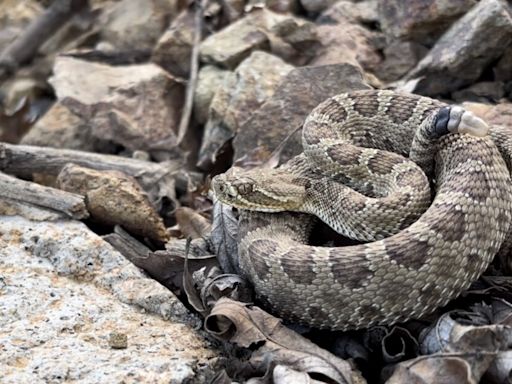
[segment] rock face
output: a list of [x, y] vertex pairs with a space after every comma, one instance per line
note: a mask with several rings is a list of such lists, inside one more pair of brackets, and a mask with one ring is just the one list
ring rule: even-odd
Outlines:
[[510, 7], [504, 0], [482, 0], [459, 20], [441, 37], [430, 51], [407, 76], [409, 79], [422, 77], [414, 92], [427, 95], [433, 95], [447, 93], [469, 84], [478, 79], [487, 65], [501, 56], [506, 49], [512, 44], [512, 12]]
[[93, 135], [103, 140], [109, 140], [133, 150], [140, 149], [146, 150], [151, 148], [153, 144], [165, 140], [171, 142], [175, 139], [175, 130], [179, 120], [183, 96], [183, 86], [155, 64], [148, 64], [128, 66], [112, 66], [80, 60], [68, 57], [57, 58], [54, 69], [54, 75], [50, 81], [55, 89], [58, 99], [74, 113], [87, 120], [91, 126]]
[[382, 28], [387, 34], [395, 38], [410, 39], [420, 39], [431, 38], [437, 36], [454, 20], [476, 4], [477, 0], [409, 0], [405, 3], [401, 0], [381, 0], [379, 3], [379, 12], [381, 16]]
[[173, 383], [201, 383], [206, 381], [217, 352], [191, 328], [199, 323], [172, 293], [153, 280], [146, 277], [134, 266], [82, 224], [76, 222], [36, 223], [17, 217], [2, 217], [0, 221], [0, 296], [0, 343], [2, 350], [0, 357], [0, 379], [1, 383], [58, 382], [76, 381], [83, 383], [116, 382]]
[[233, 76], [227, 78], [223, 86], [218, 89], [212, 101], [209, 112], [209, 118], [206, 125], [199, 157], [198, 166], [202, 168], [208, 168], [215, 160], [216, 154], [225, 143], [235, 135], [241, 125], [272, 95], [282, 79], [294, 68], [277, 57], [261, 51], [254, 52], [237, 67]]
[[[348, 64], [335, 64], [322, 66], [297, 68], [291, 71], [282, 81], [273, 96], [258, 109], [240, 129], [233, 143], [235, 151], [235, 160], [247, 155], [247, 161], [259, 161], [266, 160], [283, 139], [296, 129], [301, 127], [305, 118], [314, 107], [324, 100], [337, 94], [354, 90], [370, 88], [363, 82], [362, 72], [355, 66]], [[299, 134], [296, 134], [286, 147], [282, 159], [287, 159], [303, 150]]]

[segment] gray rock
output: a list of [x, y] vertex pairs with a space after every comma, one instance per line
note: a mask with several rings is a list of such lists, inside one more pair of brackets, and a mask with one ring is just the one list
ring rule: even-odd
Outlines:
[[[0, 294], [1, 352], [0, 357], [0, 382], [8, 383], [50, 382], [54, 383], [74, 381], [84, 383], [117, 382], [172, 383], [201, 383], [206, 381], [205, 374], [211, 376], [217, 353], [205, 339], [192, 328], [199, 323], [172, 293], [144, 275], [100, 238], [90, 232], [82, 223], [65, 221], [50, 223], [36, 223], [17, 217], [2, 217], [0, 221]], [[113, 333], [126, 335], [126, 349], [113, 349], [111, 337]], [[198, 367], [203, 367], [202, 372], [198, 372]]]
[[294, 68], [277, 57], [265, 52], [255, 51], [237, 67], [233, 76], [227, 78], [223, 86], [219, 88], [210, 106], [208, 121], [206, 125], [201, 148], [199, 155], [198, 166], [202, 168], [209, 168], [215, 160], [217, 152], [223, 147], [226, 141], [232, 138], [239, 128], [274, 92], [282, 79]]
[[355, 22], [365, 24], [373, 24], [379, 22], [378, 1], [376, 0], [366, 0], [355, 3], [348, 0], [341, 0], [336, 2], [322, 13], [316, 20], [316, 24], [328, 24], [333, 22], [340, 23], [348, 22], [353, 23]]
[[224, 82], [226, 78], [232, 72], [210, 65], [206, 65], [201, 68], [198, 74], [198, 80], [194, 95], [194, 119], [200, 124], [206, 123], [208, 116], [208, 111], [212, 100], [215, 94], [219, 89], [219, 88]]
[[[233, 143], [236, 159], [246, 156], [246, 160], [258, 162], [266, 160], [283, 139], [296, 129], [301, 127], [305, 118], [315, 106], [327, 98], [337, 94], [353, 90], [370, 88], [364, 83], [362, 73], [358, 67], [348, 64], [336, 64], [323, 66], [295, 68], [282, 81], [273, 96], [258, 109], [240, 129]], [[286, 146], [281, 159], [285, 160], [302, 151], [300, 134], [296, 134]]]
[[60, 101], [74, 113], [88, 121], [92, 128], [92, 132], [95, 137], [120, 144], [131, 150], [148, 150], [161, 141], [166, 141], [172, 144], [176, 140], [175, 133], [180, 115], [184, 89], [182, 84], [177, 81], [155, 64], [148, 64], [125, 66], [110, 66], [98, 63], [89, 62], [69, 57], [61, 57], [56, 60], [54, 68], [54, 75], [50, 80]]
[[409, 0], [405, 4], [403, 0], [383, 0], [379, 2], [379, 10], [382, 28], [387, 34], [394, 38], [415, 39], [424, 42], [427, 40], [434, 41], [437, 36], [450, 25], [451, 22], [471, 8], [478, 1], [474, 0]]
[[110, 44], [118, 50], [149, 50], [153, 49], [155, 43], [167, 26], [168, 20], [175, 16], [179, 7], [179, 2], [176, 0], [122, 0], [110, 7], [106, 7], [104, 12], [101, 17], [100, 24], [102, 24], [101, 33], [102, 39]]
[[454, 23], [450, 29], [441, 37], [430, 51], [407, 76], [408, 79], [421, 78], [416, 87], [415, 92], [427, 95], [441, 94], [453, 91], [470, 84], [479, 78], [486, 66], [501, 56], [512, 42], [512, 18], [510, 6], [504, 0], [482, 0], [467, 13], [467, 14]]
[[302, 19], [296, 18], [290, 15], [278, 14], [267, 9], [255, 8], [252, 12], [218, 32], [205, 39], [200, 45], [200, 55], [202, 62], [214, 64], [221, 67], [233, 69], [243, 60], [256, 50], [269, 51], [294, 64], [304, 64], [314, 53], [313, 48], [317, 42], [313, 24]]

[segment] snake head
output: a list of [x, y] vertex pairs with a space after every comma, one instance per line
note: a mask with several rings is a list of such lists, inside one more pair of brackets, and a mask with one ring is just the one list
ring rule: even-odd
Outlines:
[[214, 177], [212, 181], [212, 189], [219, 200], [224, 203], [240, 209], [244, 209], [265, 212], [272, 212], [293, 211], [297, 210], [302, 206], [306, 193], [306, 187], [307, 183], [304, 179], [283, 170], [275, 169], [263, 169], [243, 170], [242, 168], [234, 167], [225, 173]]

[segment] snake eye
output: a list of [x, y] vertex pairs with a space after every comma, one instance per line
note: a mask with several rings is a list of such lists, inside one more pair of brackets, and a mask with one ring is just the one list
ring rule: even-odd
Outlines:
[[220, 192], [224, 192], [225, 188], [226, 187], [222, 184], [221, 183], [218, 187], [218, 188]]
[[237, 185], [237, 189], [240, 194], [246, 194], [252, 192], [252, 184], [246, 183], [242, 183], [244, 184]]

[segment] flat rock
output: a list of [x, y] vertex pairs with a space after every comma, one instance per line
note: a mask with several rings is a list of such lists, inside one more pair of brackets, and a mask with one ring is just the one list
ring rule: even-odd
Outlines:
[[132, 150], [140, 149], [145, 150], [151, 149], [155, 144], [164, 141], [172, 143], [176, 140], [175, 132], [179, 120], [183, 96], [183, 85], [155, 64], [146, 64], [126, 66], [113, 66], [66, 57], [60, 57], [55, 61], [54, 76], [49, 80], [56, 92], [58, 99], [74, 113], [88, 121], [92, 128], [93, 135], [103, 140], [109, 140]]
[[205, 65], [199, 70], [197, 84], [194, 95], [194, 119], [200, 124], [206, 123], [208, 116], [208, 111], [213, 98], [215, 94], [228, 76], [233, 74], [231, 72], [212, 65]]
[[74, 381], [84, 383], [117, 382], [134, 383], [203, 383], [211, 376], [217, 353], [211, 345], [192, 328], [199, 322], [172, 293], [153, 280], [148, 278], [103, 240], [90, 232], [82, 223], [68, 221], [37, 223], [18, 217], [2, 217], [0, 221], [0, 292], [2, 299], [0, 303], [0, 343], [2, 347], [0, 381], [6, 383], [50, 382], [55, 383]]
[[33, 19], [42, 14], [44, 10], [43, 6], [36, 1], [29, 0], [21, 2], [17, 0], [3, 0], [0, 5], [0, 20], [2, 20], [2, 27], [0, 31], [0, 52], [20, 34]]
[[451, 92], [471, 83], [478, 79], [487, 65], [499, 58], [512, 42], [512, 19], [511, 8], [504, 0], [482, 0], [452, 26], [437, 42], [428, 53], [406, 77], [410, 79], [421, 78], [415, 87], [415, 92], [426, 95], [435, 95]]
[[259, 50], [269, 51], [294, 64], [304, 64], [314, 53], [314, 46], [318, 43], [314, 31], [314, 25], [307, 21], [289, 15], [279, 14], [266, 9], [258, 8], [225, 28], [205, 39], [200, 45], [200, 57], [202, 62], [213, 64], [226, 68], [233, 69], [254, 51]]
[[[305, 118], [315, 106], [326, 99], [337, 94], [354, 90], [370, 88], [364, 83], [362, 73], [358, 67], [350, 64], [335, 64], [331, 65], [304, 67], [293, 69], [282, 81], [272, 97], [259, 108], [240, 129], [234, 140], [235, 160], [246, 156], [247, 161], [263, 161], [267, 159], [275, 148], [292, 132], [301, 127]], [[286, 146], [282, 159], [286, 160], [302, 151], [301, 134], [295, 134]]]
[[449, 26], [451, 22], [464, 13], [478, 2], [475, 0], [408, 0], [406, 4], [401, 0], [381, 0], [379, 3], [379, 11], [382, 28], [387, 34], [394, 38], [411, 39], [421, 40], [423, 43], [427, 40], [434, 41], [437, 36]]
[[151, 50], [163, 31], [167, 28], [168, 20], [174, 17], [177, 13], [179, 6], [178, 0], [121, 0], [112, 6], [104, 8], [106, 10], [101, 17], [101, 36], [103, 41], [110, 43], [116, 50]]
[[199, 155], [198, 166], [202, 168], [209, 168], [215, 161], [216, 155], [226, 142], [233, 137], [241, 125], [272, 95], [282, 79], [294, 68], [277, 57], [265, 52], [255, 51], [237, 67], [233, 76], [227, 78], [223, 86], [219, 88], [214, 97], [211, 104]]

